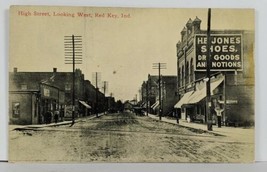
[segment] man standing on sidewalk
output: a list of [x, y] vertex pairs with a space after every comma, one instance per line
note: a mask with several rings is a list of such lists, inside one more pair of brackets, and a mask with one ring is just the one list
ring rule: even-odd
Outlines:
[[218, 128], [221, 128], [221, 123], [222, 113], [224, 110], [225, 109], [221, 109], [219, 104], [217, 104], [217, 105], [214, 110], [215, 110], [217, 116]]

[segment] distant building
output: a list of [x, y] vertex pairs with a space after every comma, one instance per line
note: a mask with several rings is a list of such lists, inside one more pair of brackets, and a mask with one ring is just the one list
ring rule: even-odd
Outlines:
[[[254, 49], [254, 32], [242, 30], [211, 30], [211, 44], [210, 48], [212, 58], [211, 59], [211, 98], [217, 100], [222, 108], [224, 108], [223, 117], [223, 122], [226, 124], [243, 124], [247, 122], [252, 123], [254, 122], [254, 63], [253, 59]], [[204, 120], [201, 122], [206, 122], [206, 103], [205, 99], [206, 95], [206, 74], [207, 30], [201, 30], [201, 20], [197, 17], [193, 20], [189, 19], [185, 26], [181, 32], [181, 39], [177, 44], [177, 63], [178, 89], [177, 91], [180, 99], [175, 106], [175, 107], [180, 114], [182, 119], [189, 117], [193, 120]]]
[[109, 97], [106, 97], [107, 101], [107, 109], [108, 111], [113, 110], [117, 107], [116, 106], [115, 98], [111, 96], [107, 96]]
[[134, 104], [133, 104], [129, 101], [125, 101], [124, 104], [124, 110], [132, 110], [134, 106]]
[[[155, 114], [159, 114], [159, 104], [160, 106], [159, 99], [159, 77], [157, 76], [148, 75], [148, 80], [143, 82], [141, 89], [142, 93], [142, 102], [143, 100], [142, 107], [144, 108], [149, 107], [148, 111], [151, 113]], [[162, 114], [165, 115], [172, 115], [175, 103], [177, 102], [178, 98], [176, 95], [177, 85], [177, 76], [161, 76], [161, 96]]]

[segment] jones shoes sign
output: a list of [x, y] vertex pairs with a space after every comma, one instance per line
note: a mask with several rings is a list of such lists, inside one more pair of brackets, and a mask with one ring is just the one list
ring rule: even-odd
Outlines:
[[[242, 61], [242, 36], [239, 34], [233, 34], [221, 35], [213, 34], [210, 38], [210, 42], [211, 70], [215, 70], [213, 71], [219, 70], [223, 70], [227, 71], [232, 70], [242, 70], [243, 66]], [[195, 41], [196, 63], [196, 70], [206, 70], [206, 66], [207, 48], [207, 36], [205, 35], [196, 35], [195, 37]]]

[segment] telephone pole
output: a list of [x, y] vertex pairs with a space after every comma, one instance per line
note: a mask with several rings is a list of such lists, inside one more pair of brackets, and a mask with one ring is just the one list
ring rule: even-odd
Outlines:
[[98, 82], [100, 79], [100, 75], [99, 77], [100, 73], [99, 72], [95, 72], [94, 74], [93, 72], [93, 80], [95, 80], [95, 97], [96, 95], [95, 110], [96, 116], [98, 119], [98, 109], [99, 111], [98, 102], [99, 104], [98, 100], [99, 102], [98, 98], [98, 94], [99, 90], [98, 86]]
[[149, 95], [148, 90], [149, 92], [149, 87], [148, 83], [149, 83], [147, 80], [146, 85], [146, 114], [148, 117], [148, 110], [149, 96], [148, 98]]
[[104, 115], [107, 109], [106, 95], [106, 94], [108, 87], [108, 82], [107, 81], [103, 81], [103, 85], [104, 97]]
[[152, 68], [154, 69], [158, 69], [158, 79], [159, 77], [158, 82], [158, 88], [159, 90], [158, 89], [159, 95], [159, 120], [161, 120], [162, 113], [162, 109], [161, 94], [161, 69], [166, 69], [166, 63], [153, 63], [153, 64]]
[[211, 99], [210, 86], [210, 67], [211, 67], [210, 63], [211, 59], [210, 61], [211, 56], [210, 51], [210, 34], [211, 16], [211, 10], [209, 7], [208, 11], [208, 15], [207, 30], [207, 54], [206, 63], [207, 67], [206, 72], [206, 76], [207, 80], [206, 85], [206, 95], [207, 93], [206, 100], [206, 105], [207, 123], [207, 130], [212, 131], [212, 116], [210, 112], [210, 109], [209, 104]]
[[72, 81], [73, 79], [72, 88], [72, 122], [71, 126], [73, 126], [75, 122], [75, 64], [82, 64], [82, 38], [81, 36], [77, 36], [71, 35], [73, 36], [64, 36], [64, 40], [65, 58], [65, 64], [72, 64], [73, 66], [73, 70]]

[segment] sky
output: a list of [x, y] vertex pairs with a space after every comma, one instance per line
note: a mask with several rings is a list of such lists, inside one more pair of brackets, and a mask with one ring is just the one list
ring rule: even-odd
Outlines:
[[[14, 67], [18, 67], [18, 71], [29, 71], [33, 72], [46, 71], [52, 71], [54, 67], [60, 72], [72, 72], [72, 65], [64, 64], [64, 36], [75, 35], [82, 36], [83, 44], [83, 64], [75, 67], [81, 69], [87, 79], [92, 81], [92, 75], [95, 71], [100, 73], [102, 81], [108, 81], [108, 94], [112, 93], [116, 100], [130, 100], [134, 98], [140, 88], [143, 81], [147, 80], [148, 74], [157, 75], [158, 71], [152, 68], [152, 63], [165, 62], [168, 68], [161, 71], [162, 75], [177, 75], [176, 44], [181, 38], [180, 33], [190, 17], [193, 21], [196, 16], [202, 20], [201, 29], [206, 30], [207, 20], [207, 9], [161, 9], [129, 8], [106, 8], [72, 7], [53, 7], [13, 6], [10, 11], [9, 71], [12, 71]], [[211, 18], [211, 29], [231, 29], [254, 30], [254, 11], [246, 9], [212, 9]], [[85, 13], [88, 17], [79, 17], [77, 13]], [[40, 16], [39, 13], [48, 14], [50, 16]], [[61, 15], [74, 14], [74, 17]]]

